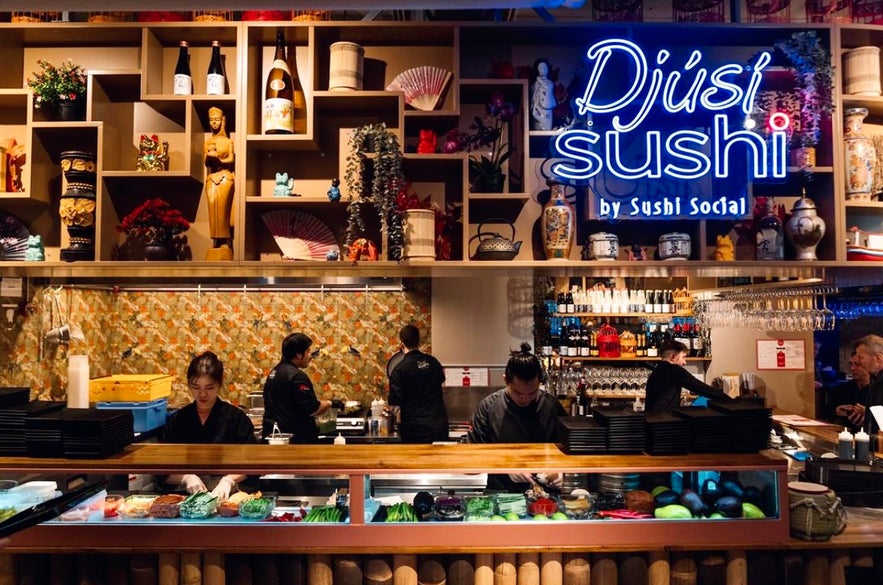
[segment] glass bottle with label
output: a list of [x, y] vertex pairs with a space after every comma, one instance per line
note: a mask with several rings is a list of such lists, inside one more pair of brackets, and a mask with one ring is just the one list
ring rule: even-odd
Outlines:
[[220, 41], [212, 41], [212, 54], [207, 73], [206, 84], [206, 95], [223, 95], [225, 92], [225, 80], [224, 69], [220, 49]]
[[179, 54], [174, 73], [173, 90], [173, 95], [191, 95], [193, 92], [193, 86], [189, 60], [189, 45], [187, 41], [180, 41], [179, 48]]
[[278, 29], [276, 37], [276, 49], [273, 63], [267, 78], [265, 94], [263, 117], [263, 130], [265, 134], [290, 134], [294, 133], [293, 90], [292, 77], [288, 66], [285, 49], [284, 30]]
[[784, 259], [784, 233], [783, 224], [778, 214], [776, 206], [773, 199], [769, 198], [766, 203], [766, 215], [760, 218], [757, 224], [756, 249], [756, 259], [762, 261], [775, 261]]

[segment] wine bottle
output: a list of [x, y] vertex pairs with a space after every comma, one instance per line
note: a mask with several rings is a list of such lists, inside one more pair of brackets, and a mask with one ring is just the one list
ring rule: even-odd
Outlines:
[[658, 357], [659, 355], [658, 351], [657, 338], [655, 331], [651, 324], [647, 324], [647, 328], [645, 336], [646, 344], [646, 353], [647, 357]]
[[193, 92], [193, 86], [189, 60], [189, 45], [187, 41], [180, 41], [179, 48], [179, 54], [174, 73], [173, 90], [173, 95], [191, 95]]
[[224, 69], [221, 57], [219, 41], [212, 41], [212, 54], [207, 73], [206, 84], [206, 95], [223, 95], [225, 92], [225, 82]]
[[263, 123], [264, 134], [290, 134], [294, 133], [293, 90], [292, 77], [288, 66], [285, 49], [284, 30], [278, 29], [276, 37], [276, 47], [274, 60], [266, 81]]
[[653, 303], [653, 313], [657, 314], [663, 312], [663, 290], [654, 290]]

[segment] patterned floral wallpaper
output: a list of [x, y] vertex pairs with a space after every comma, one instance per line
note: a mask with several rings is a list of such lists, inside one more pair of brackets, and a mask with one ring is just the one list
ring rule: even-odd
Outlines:
[[[149, 292], [106, 289], [37, 288], [12, 327], [0, 332], [0, 386], [30, 386], [33, 398], [63, 400], [67, 383], [67, 355], [88, 354], [91, 375], [162, 373], [176, 376], [169, 405], [183, 405], [191, 400], [184, 378], [189, 361], [195, 355], [209, 349], [217, 353], [225, 365], [225, 388], [221, 395], [235, 404], [247, 405], [247, 394], [261, 391], [266, 374], [280, 360], [281, 340], [290, 332], [303, 331], [314, 340], [313, 349], [322, 349], [307, 369], [320, 397], [337, 397], [369, 403], [373, 397], [387, 393], [385, 368], [388, 358], [398, 347], [397, 332], [402, 325], [413, 321], [427, 341], [422, 348], [430, 352], [431, 319], [430, 286], [428, 279], [407, 282], [405, 292], [353, 292], [201, 291]], [[40, 347], [41, 332], [67, 322], [74, 333], [69, 346], [46, 344], [43, 352]]]

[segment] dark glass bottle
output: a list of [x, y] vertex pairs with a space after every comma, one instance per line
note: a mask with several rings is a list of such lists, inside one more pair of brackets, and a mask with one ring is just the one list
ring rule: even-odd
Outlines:
[[187, 41], [180, 41], [179, 48], [179, 54], [174, 73], [173, 90], [173, 95], [191, 95], [193, 92], [193, 86], [189, 60], [189, 45]]
[[207, 73], [206, 82], [206, 95], [223, 95], [225, 92], [225, 86], [226, 82], [224, 72], [224, 68], [221, 56], [219, 41], [212, 41], [212, 54]]

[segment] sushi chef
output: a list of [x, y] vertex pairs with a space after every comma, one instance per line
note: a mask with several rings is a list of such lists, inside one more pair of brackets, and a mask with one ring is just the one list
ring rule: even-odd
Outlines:
[[696, 379], [690, 372], [685, 369], [687, 348], [683, 343], [671, 339], [660, 348], [660, 361], [648, 378], [645, 389], [646, 399], [645, 412], [664, 412], [680, 406], [681, 391], [684, 387], [691, 392], [716, 400], [729, 401], [734, 400], [723, 392]]

